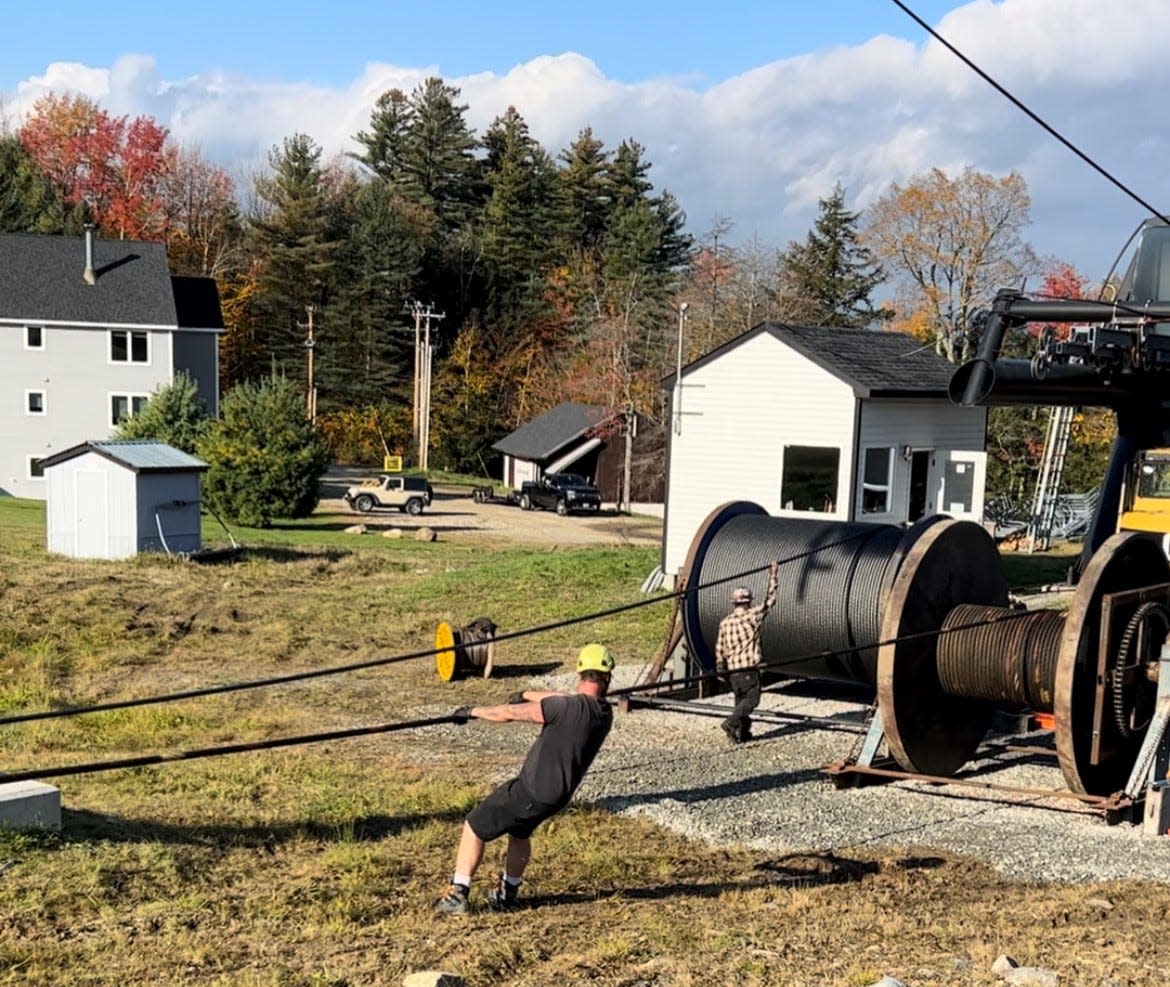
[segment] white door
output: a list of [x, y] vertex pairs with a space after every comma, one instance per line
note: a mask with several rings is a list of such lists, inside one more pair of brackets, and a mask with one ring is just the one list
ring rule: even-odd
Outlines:
[[110, 558], [108, 528], [109, 523], [108, 508], [107, 476], [103, 472], [78, 470], [74, 475], [76, 555], [83, 558]]
[[928, 499], [934, 502], [928, 508], [928, 513], [944, 513], [956, 519], [981, 522], [983, 513], [987, 454], [983, 451], [964, 451], [938, 450], [931, 457]]

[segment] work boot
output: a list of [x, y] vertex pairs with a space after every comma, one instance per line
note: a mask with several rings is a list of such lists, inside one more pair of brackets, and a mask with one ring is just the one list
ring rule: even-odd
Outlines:
[[518, 897], [518, 885], [509, 884], [501, 873], [497, 886], [489, 891], [487, 895], [489, 903], [494, 909], [502, 911], [512, 910], [520, 907], [521, 903]]
[[742, 740], [738, 726], [730, 720], [722, 722], [721, 726], [724, 732], [732, 744], [740, 744]]
[[451, 884], [448, 894], [439, 900], [434, 910], [440, 914], [466, 914], [469, 909], [469, 888], [456, 884]]

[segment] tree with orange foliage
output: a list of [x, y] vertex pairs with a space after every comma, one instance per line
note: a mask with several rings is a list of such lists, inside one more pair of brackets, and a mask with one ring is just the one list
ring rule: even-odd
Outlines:
[[166, 148], [168, 132], [149, 117], [113, 117], [85, 95], [49, 93], [38, 99], [18, 135], [22, 145], [37, 162], [69, 207], [84, 206], [100, 230], [113, 237], [139, 239], [161, 239], [166, 228], [161, 187], [167, 164]]
[[926, 312], [937, 351], [953, 362], [963, 362], [977, 343], [973, 314], [988, 304], [996, 288], [1020, 282], [1036, 268], [1036, 259], [1021, 234], [1028, 221], [1030, 201], [1025, 181], [1017, 172], [1000, 178], [967, 167], [954, 178], [937, 168], [909, 180], [904, 186], [896, 183], [869, 208], [861, 238], [897, 285], [896, 303], [903, 312]]

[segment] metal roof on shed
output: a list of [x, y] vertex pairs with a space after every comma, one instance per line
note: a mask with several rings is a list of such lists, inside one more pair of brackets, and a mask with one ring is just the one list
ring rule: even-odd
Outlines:
[[48, 468], [90, 452], [96, 453], [135, 472], [187, 472], [208, 470], [208, 464], [199, 459], [160, 441], [145, 439], [124, 440], [91, 440], [56, 453], [42, 460], [42, 468]]

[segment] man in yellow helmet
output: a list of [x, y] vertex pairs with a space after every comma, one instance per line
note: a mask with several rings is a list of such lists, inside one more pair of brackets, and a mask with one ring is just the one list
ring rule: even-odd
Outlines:
[[464, 823], [450, 890], [436, 905], [438, 913], [457, 914], [467, 912], [471, 881], [482, 860], [486, 844], [506, 834], [508, 838], [504, 872], [488, 897], [492, 905], [503, 910], [517, 906], [517, 893], [531, 854], [531, 834], [538, 825], [566, 807], [608, 734], [612, 724], [612, 709], [605, 699], [615, 662], [607, 647], [591, 643], [580, 650], [576, 665], [578, 680], [574, 694], [530, 690], [514, 694], [508, 704], [488, 707], [462, 707], [453, 714], [460, 719], [531, 722], [543, 725], [517, 776], [501, 785], [469, 813]]

